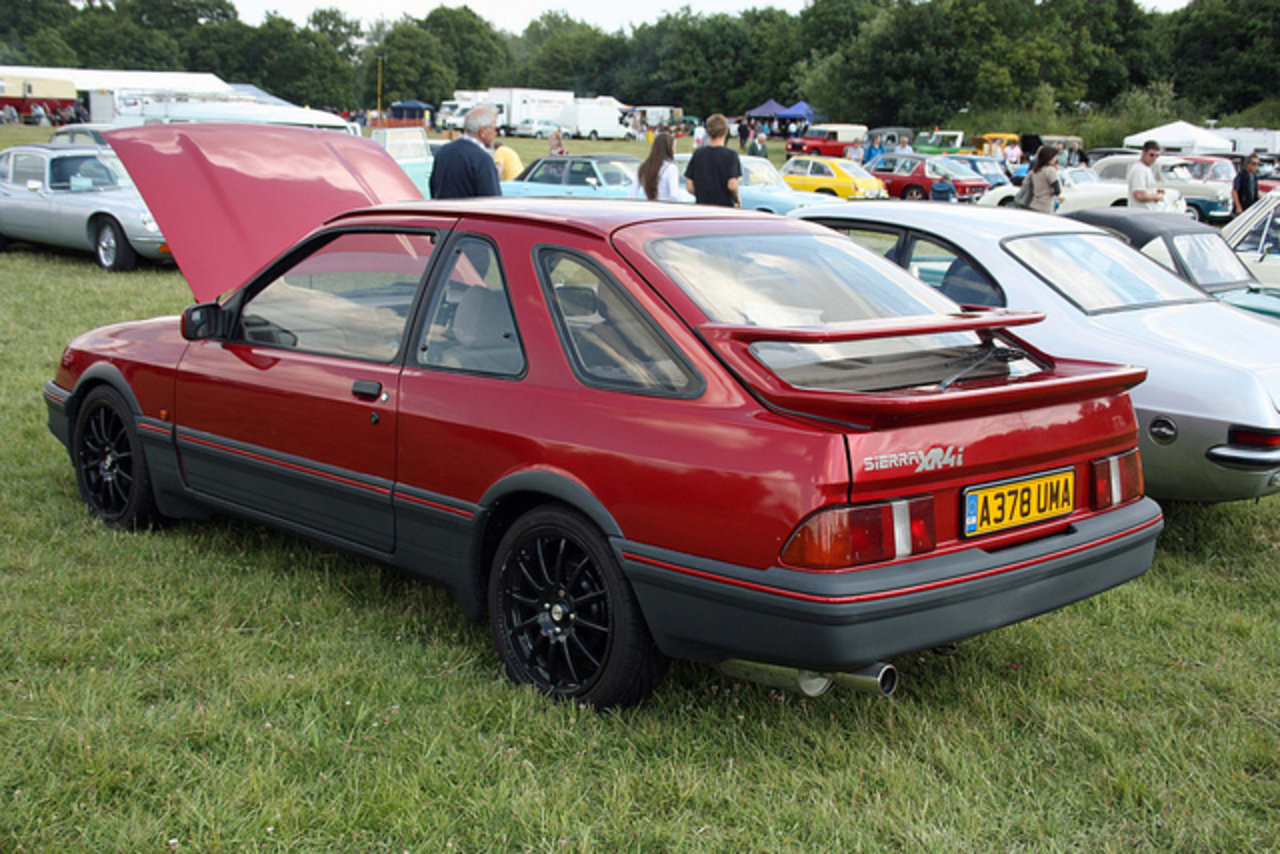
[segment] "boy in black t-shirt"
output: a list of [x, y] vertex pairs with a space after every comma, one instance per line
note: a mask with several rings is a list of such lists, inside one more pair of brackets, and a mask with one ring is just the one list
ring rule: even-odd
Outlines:
[[706, 127], [710, 143], [695, 151], [685, 170], [687, 190], [694, 195], [697, 203], [735, 207], [739, 206], [738, 181], [741, 175], [741, 166], [738, 153], [725, 146], [729, 128], [727, 118], [717, 113], [707, 118]]

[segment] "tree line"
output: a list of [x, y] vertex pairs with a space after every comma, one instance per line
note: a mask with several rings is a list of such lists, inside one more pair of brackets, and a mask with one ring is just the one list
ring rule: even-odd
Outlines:
[[1110, 109], [1139, 93], [1156, 91], [1203, 118], [1239, 112], [1271, 98], [1280, 73], [1280, 0], [1196, 0], [1174, 13], [1148, 12], [1132, 0], [813, 0], [797, 15], [770, 7], [729, 14], [696, 15], [687, 7], [630, 30], [609, 33], [559, 12], [546, 12], [517, 34], [501, 31], [467, 7], [438, 6], [421, 18], [376, 21], [367, 27], [335, 8], [316, 8], [303, 27], [272, 13], [257, 27], [243, 23], [229, 0], [35, 0], [6, 0], [0, 7], [0, 64], [210, 72], [230, 82], [251, 83], [295, 103], [340, 110], [372, 108], [380, 90], [383, 105], [411, 97], [437, 104], [458, 89], [515, 86], [574, 90], [580, 96], [611, 94], [629, 103], [678, 105], [695, 114], [740, 114], [771, 97], [788, 104], [802, 98], [833, 120], [926, 126], [971, 113], [1045, 108], [1066, 112]]

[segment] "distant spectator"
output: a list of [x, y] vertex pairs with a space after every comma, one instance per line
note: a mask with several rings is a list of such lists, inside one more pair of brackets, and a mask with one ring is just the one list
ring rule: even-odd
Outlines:
[[861, 139], [855, 139], [852, 144], [844, 149], [843, 158], [860, 164], [864, 162], [864, 150]]
[[431, 198], [436, 199], [450, 199], [501, 195], [501, 187], [491, 148], [496, 136], [496, 109], [489, 105], [480, 105], [469, 109], [464, 119], [463, 135], [444, 146], [436, 156], [430, 181]]
[[632, 187], [631, 198], [645, 198], [652, 201], [679, 201], [679, 169], [674, 159], [675, 153], [674, 138], [670, 133], [660, 132], [655, 135], [649, 155], [640, 166], [637, 173], [637, 180]]
[[554, 156], [560, 156], [569, 154], [563, 143], [561, 132], [557, 130], [552, 132], [549, 137], [549, 155]]
[[511, 147], [499, 141], [494, 141], [493, 158], [499, 173], [500, 182], [512, 180], [523, 171], [524, 165], [518, 153]]
[[1165, 195], [1164, 190], [1156, 187], [1156, 177], [1152, 167], [1159, 157], [1161, 150], [1159, 143], [1153, 140], [1148, 140], [1143, 145], [1139, 160], [1130, 166], [1127, 175], [1127, 180], [1129, 195], [1129, 206], [1150, 209], [1159, 209], [1163, 207]]
[[910, 154], [914, 152], [908, 135], [904, 134], [899, 136], [895, 150], [895, 154]]
[[728, 123], [723, 115], [718, 113], [708, 117], [706, 130], [708, 137], [707, 145], [696, 150], [687, 165], [685, 173], [687, 190], [694, 195], [697, 203], [735, 207], [739, 206], [738, 185], [742, 172], [738, 153], [725, 146], [728, 134]]
[[798, 129], [797, 123], [793, 120], [789, 122], [787, 130], [788, 136], [790, 138], [796, 137]]
[[882, 143], [882, 138], [878, 133], [872, 136], [871, 141], [866, 150], [865, 155], [865, 162], [870, 162], [879, 156], [885, 153], [885, 149]]
[[753, 135], [750, 124], [745, 117], [739, 122], [737, 127], [739, 142], [739, 150], [742, 151], [746, 149], [749, 141], [753, 138]]
[[695, 150], [701, 149], [707, 143], [707, 129], [702, 123], [698, 123], [694, 130], [692, 144]]
[[768, 135], [761, 131], [755, 135], [748, 149], [748, 155], [753, 156], [768, 158], [769, 154], [767, 143]]
[[1005, 164], [1010, 167], [1010, 171], [1022, 162], [1023, 153], [1017, 139], [1010, 141], [1003, 149], [1002, 154]]
[[1079, 142], [1073, 141], [1071, 144], [1066, 156], [1066, 165], [1070, 167], [1081, 166], [1089, 166], [1089, 160], [1086, 154], [1081, 148]]
[[1032, 182], [1032, 199], [1029, 206], [1031, 210], [1052, 214], [1061, 195], [1061, 186], [1057, 166], [1058, 146], [1046, 144], [1039, 149], [1030, 170], [1024, 180]]
[[1260, 158], [1255, 154], [1250, 154], [1245, 161], [1244, 167], [1237, 175], [1233, 184], [1233, 213], [1238, 214], [1242, 213], [1257, 201], [1259, 193], [1257, 174], [1260, 164]]

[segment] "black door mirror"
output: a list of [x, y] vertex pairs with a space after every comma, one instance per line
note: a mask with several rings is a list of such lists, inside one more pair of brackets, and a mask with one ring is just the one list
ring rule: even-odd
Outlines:
[[182, 315], [181, 333], [184, 338], [191, 341], [211, 339], [221, 337], [224, 313], [222, 307], [215, 302], [187, 306]]

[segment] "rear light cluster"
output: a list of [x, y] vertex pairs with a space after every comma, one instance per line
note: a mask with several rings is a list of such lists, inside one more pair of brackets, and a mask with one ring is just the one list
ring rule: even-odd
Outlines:
[[783, 550], [782, 557], [788, 565], [811, 570], [831, 570], [885, 561], [933, 551], [936, 544], [933, 496], [922, 496], [909, 499], [827, 509], [810, 517], [794, 532]]
[[1229, 444], [1263, 448], [1280, 448], [1280, 433], [1238, 427], [1234, 427], [1229, 430]]
[[1091, 505], [1094, 510], [1101, 510], [1122, 504], [1142, 496], [1144, 489], [1143, 476], [1139, 452], [1136, 448], [1125, 453], [1091, 462], [1091, 482], [1092, 486]]

